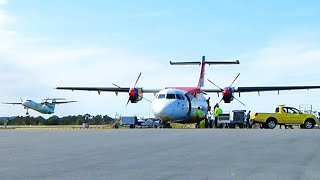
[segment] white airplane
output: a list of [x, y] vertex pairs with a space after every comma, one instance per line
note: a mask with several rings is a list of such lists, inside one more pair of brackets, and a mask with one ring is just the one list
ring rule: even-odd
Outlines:
[[[195, 113], [198, 107], [201, 107], [202, 114], [207, 114], [210, 109], [209, 100], [204, 97], [205, 93], [222, 93], [222, 100], [226, 103], [230, 103], [234, 99], [239, 100], [234, 97], [234, 92], [240, 93], [243, 92], [277, 91], [283, 90], [310, 89], [320, 88], [320, 86], [280, 86], [258, 87], [240, 87], [236, 88], [231, 86], [235, 82], [236, 78], [229, 87], [223, 89], [219, 87], [218, 89], [204, 89], [205, 67], [206, 64], [212, 65], [229, 64], [239, 64], [238, 60], [230, 62], [220, 61], [205, 61], [205, 56], [203, 56], [201, 61], [191, 62], [170, 62], [171, 65], [200, 65], [200, 74], [197, 86], [193, 87], [167, 87], [164, 89], [144, 89], [136, 87], [136, 85], [142, 73], [140, 73], [133, 88], [125, 87], [126, 88], [113, 84], [117, 87], [58, 87], [55, 89], [66, 90], [74, 90], [97, 91], [99, 95], [101, 91], [114, 92], [118, 95], [118, 93], [129, 93], [129, 98], [127, 104], [130, 102], [132, 103], [136, 103], [143, 99], [143, 93], [152, 93], [156, 95], [152, 102], [152, 110], [155, 118], [166, 121], [181, 123], [196, 123], [196, 117]], [[210, 79], [209, 81], [214, 84]]]
[[25, 101], [21, 100], [21, 102], [14, 103], [6, 102], [1, 102], [4, 104], [21, 105], [26, 109], [26, 115], [29, 115], [28, 109], [30, 109], [34, 110], [43, 114], [52, 114], [54, 113], [55, 105], [58, 104], [62, 104], [76, 102], [78, 101], [56, 101], [59, 100], [66, 100], [63, 98], [46, 98], [48, 99], [43, 99], [42, 102], [38, 103], [31, 100], [27, 100]]

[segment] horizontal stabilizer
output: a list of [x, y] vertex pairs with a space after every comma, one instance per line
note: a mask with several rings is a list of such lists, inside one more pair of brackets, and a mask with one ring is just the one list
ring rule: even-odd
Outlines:
[[[205, 64], [212, 65], [217, 65], [232, 64], [240, 64], [239, 60], [235, 60], [237, 61], [205, 61]], [[184, 62], [174, 62], [170, 61], [170, 65], [201, 65], [201, 61], [192, 61], [186, 62], [188, 61]]]
[[45, 100], [43, 101], [56, 100], [65, 100], [65, 98], [47, 98], [42, 100]]

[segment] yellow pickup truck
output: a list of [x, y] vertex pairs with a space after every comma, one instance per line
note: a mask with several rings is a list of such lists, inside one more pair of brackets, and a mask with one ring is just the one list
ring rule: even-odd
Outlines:
[[250, 118], [253, 122], [254, 123], [261, 123], [263, 128], [268, 128], [273, 129], [275, 128], [277, 124], [284, 125], [300, 125], [301, 128], [311, 129], [315, 126], [314, 125], [319, 123], [319, 119], [318, 119], [314, 116], [315, 115], [302, 113], [302, 112], [295, 108], [281, 105], [275, 109], [275, 113], [255, 113], [251, 114], [251, 118]]

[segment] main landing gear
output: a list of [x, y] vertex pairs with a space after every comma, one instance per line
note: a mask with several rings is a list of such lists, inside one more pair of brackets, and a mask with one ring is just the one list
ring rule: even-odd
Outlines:
[[161, 121], [161, 124], [160, 129], [161, 127], [164, 128], [172, 128], [171, 123], [170, 125], [170, 121]]

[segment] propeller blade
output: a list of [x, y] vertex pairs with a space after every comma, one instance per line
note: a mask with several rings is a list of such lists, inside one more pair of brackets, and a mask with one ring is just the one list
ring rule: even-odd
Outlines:
[[130, 100], [129, 98], [126, 104], [126, 108]]
[[138, 81], [142, 73], [141, 71], [134, 85], [134, 89], [135, 88]]
[[243, 105], [246, 106], [245, 104], [238, 99], [234, 97], [234, 99], [235, 99]]
[[223, 89], [214, 83], [209, 79], [207, 79], [210, 83], [217, 87], [222, 91], [223, 91]]
[[140, 96], [138, 96], [145, 100], [150, 101], [148, 102], [152, 103], [152, 101], [144, 97]]
[[239, 73], [233, 81], [229, 87], [231, 87], [237, 79], [239, 77], [240, 73]]
[[117, 86], [115, 87], [121, 88], [121, 87], [113, 83], [111, 84], [115, 86]]

